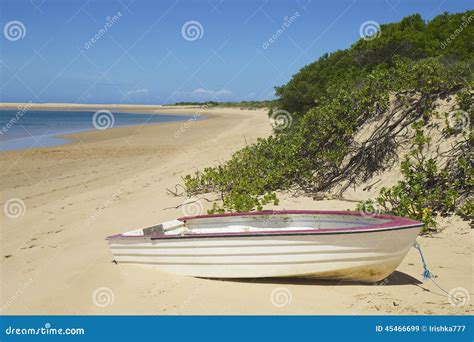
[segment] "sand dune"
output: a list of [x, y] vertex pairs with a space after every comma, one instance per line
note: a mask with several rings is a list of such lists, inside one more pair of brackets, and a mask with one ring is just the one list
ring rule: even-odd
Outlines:
[[[182, 216], [182, 207], [175, 209], [186, 199], [170, 195], [166, 189], [181, 191], [174, 186], [180, 183], [181, 176], [227, 159], [239, 148], [271, 133], [269, 122], [264, 110], [247, 110], [215, 108], [204, 110], [209, 120], [115, 128], [103, 131], [93, 131], [73, 135], [75, 142], [68, 145], [24, 151], [1, 152], [1, 174], [0, 183], [2, 208], [10, 199], [21, 199], [25, 206], [19, 217], [11, 218], [1, 213], [1, 311], [7, 314], [383, 314], [457, 314], [472, 312], [472, 304], [457, 308], [449, 304], [446, 294], [431, 283], [422, 283], [422, 266], [416, 250], [412, 249], [396, 273], [378, 286], [353, 284], [340, 285], [328, 282], [298, 279], [239, 281], [223, 281], [182, 277], [160, 272], [150, 267], [114, 264], [105, 241], [106, 236]], [[419, 238], [432, 272], [438, 275], [436, 281], [448, 290], [458, 287], [466, 288], [472, 295], [472, 243], [469, 225], [455, 217], [439, 222], [444, 231], [435, 236]], [[282, 194], [281, 209], [354, 209], [355, 202], [331, 200], [314, 201], [310, 198], [298, 197]], [[165, 113], [197, 114], [201, 110], [195, 107], [167, 108], [161, 107], [99, 106], [68, 106], [73, 110], [107, 109], [141, 112], [156, 110]], [[278, 292], [285, 294], [285, 305], [276, 305], [272, 298]], [[62, 109], [60, 105], [45, 104], [34, 109]], [[208, 208], [208, 202], [201, 199], [193, 209]], [[2, 108], [16, 108], [17, 104], [4, 104]]]

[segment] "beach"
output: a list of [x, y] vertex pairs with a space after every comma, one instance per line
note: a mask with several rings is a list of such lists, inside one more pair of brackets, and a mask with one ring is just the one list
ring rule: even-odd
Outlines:
[[[78, 133], [68, 136], [74, 141], [70, 144], [39, 149], [0, 152], [1, 176], [0, 183], [2, 208], [10, 199], [20, 199], [24, 205], [18, 217], [8, 217], [2, 211], [1, 238], [1, 314], [130, 314], [169, 315], [192, 314], [294, 314], [298, 315], [327, 314], [361, 315], [366, 314], [464, 314], [473, 312], [472, 304], [457, 307], [450, 304], [446, 293], [429, 281], [423, 282], [423, 268], [418, 251], [413, 248], [394, 274], [377, 285], [332, 282], [302, 279], [279, 279], [225, 281], [184, 277], [161, 272], [150, 266], [114, 264], [105, 237], [184, 216], [187, 210], [205, 211], [212, 204], [196, 197], [196, 205], [182, 206], [187, 198], [171, 194], [182, 192], [181, 177], [226, 160], [237, 150], [272, 133], [266, 110], [258, 109], [143, 106], [72, 106], [45, 104], [34, 110], [101, 110], [146, 113], [205, 115], [207, 119], [144, 126], [122, 127]], [[418, 238], [430, 270], [436, 276], [435, 281], [447, 291], [460, 287], [473, 293], [472, 233], [468, 222], [452, 217], [439, 219], [440, 233]], [[336, 199], [314, 200], [308, 197], [296, 197], [282, 193], [279, 209], [319, 209], [342, 210], [355, 208], [356, 202]], [[275, 303], [275, 293], [282, 293], [285, 301]], [[3, 108], [17, 108], [18, 104], [6, 104]], [[217, 195], [210, 194], [206, 197], [213, 200]]]

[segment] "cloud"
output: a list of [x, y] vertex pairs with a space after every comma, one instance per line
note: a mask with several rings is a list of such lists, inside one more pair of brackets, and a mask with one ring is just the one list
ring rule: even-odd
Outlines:
[[126, 92], [127, 96], [142, 95], [148, 95], [149, 92], [148, 89], [144, 88], [140, 89], [139, 89], [128, 91], [127, 94]]
[[216, 90], [216, 91], [208, 89], [202, 88], [198, 88], [194, 90], [193, 90], [192, 94], [194, 95], [201, 96], [209, 96], [213, 97], [226, 96], [232, 95], [232, 92], [228, 90], [224, 89]]
[[171, 94], [169, 100], [176, 102], [187, 101], [200, 101], [198, 102], [207, 101], [229, 101], [232, 99], [233, 95], [232, 91], [225, 89], [215, 90], [203, 88], [198, 88], [188, 91], [176, 91]]

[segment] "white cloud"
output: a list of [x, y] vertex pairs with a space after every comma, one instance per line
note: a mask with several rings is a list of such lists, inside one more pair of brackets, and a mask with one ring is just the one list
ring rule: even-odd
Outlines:
[[230, 101], [233, 95], [232, 91], [226, 89], [214, 90], [203, 88], [198, 88], [188, 91], [176, 91], [171, 94], [169, 99], [174, 102], [189, 101], [211, 101], [209, 100], [218, 101]]
[[224, 89], [216, 90], [216, 91], [208, 89], [202, 88], [198, 88], [191, 92], [195, 95], [201, 96], [202, 95], [216, 97], [223, 96], [227, 96], [232, 94], [232, 92], [228, 90]]
[[139, 89], [128, 91], [127, 94], [128, 96], [139, 95], [148, 95], [149, 92], [148, 89], [144, 88], [140, 89]]

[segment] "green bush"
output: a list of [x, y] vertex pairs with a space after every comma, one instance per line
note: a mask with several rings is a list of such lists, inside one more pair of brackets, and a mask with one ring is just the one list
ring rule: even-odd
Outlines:
[[[210, 167], [184, 178], [186, 193], [190, 196], [212, 192], [219, 193], [220, 202], [214, 204], [210, 212], [261, 210], [265, 204], [278, 204], [276, 192], [282, 190], [296, 190], [311, 193], [330, 190], [343, 184], [342, 191], [352, 185], [369, 179], [393, 161], [400, 136], [413, 125], [415, 131], [414, 148], [401, 163], [404, 180], [391, 189], [384, 189], [376, 201], [386, 210], [424, 221], [428, 229], [434, 226], [433, 215], [461, 212], [467, 215], [472, 211], [472, 202], [461, 202], [458, 198], [467, 199], [472, 191], [472, 131], [462, 133], [464, 137], [453, 150], [447, 168], [440, 169], [435, 160], [424, 157], [424, 148], [428, 142], [421, 129], [429, 124], [434, 114], [435, 100], [456, 94], [459, 105], [471, 114], [472, 99], [469, 84], [473, 81], [472, 64], [472, 51], [461, 51], [449, 56], [447, 47], [442, 53], [434, 47], [446, 36], [446, 32], [433, 38], [432, 25], [449, 22], [449, 28], [460, 21], [460, 15], [445, 15], [427, 24], [421, 22], [418, 16], [407, 17], [400, 23], [382, 27], [384, 40], [374, 43], [359, 41], [351, 49], [325, 56], [317, 62], [302, 69], [285, 87], [278, 90], [280, 109], [289, 110], [292, 116], [292, 125], [235, 153], [230, 160], [216, 167]], [[388, 63], [385, 59], [387, 46], [399, 41], [416, 46], [416, 50], [408, 49], [400, 56], [391, 56]], [[381, 123], [366, 141], [356, 141], [355, 136], [366, 124], [379, 119]], [[356, 54], [363, 52], [370, 57], [365, 63], [371, 68], [351, 68], [348, 61]], [[384, 120], [387, 113], [398, 119], [391, 121]], [[456, 39], [467, 40], [471, 31], [465, 36], [461, 35]], [[366, 208], [371, 203], [362, 203], [360, 208]], [[334, 63], [334, 58], [340, 59], [340, 64]], [[465, 61], [458, 59], [467, 54]], [[391, 107], [390, 98], [396, 101]]]

